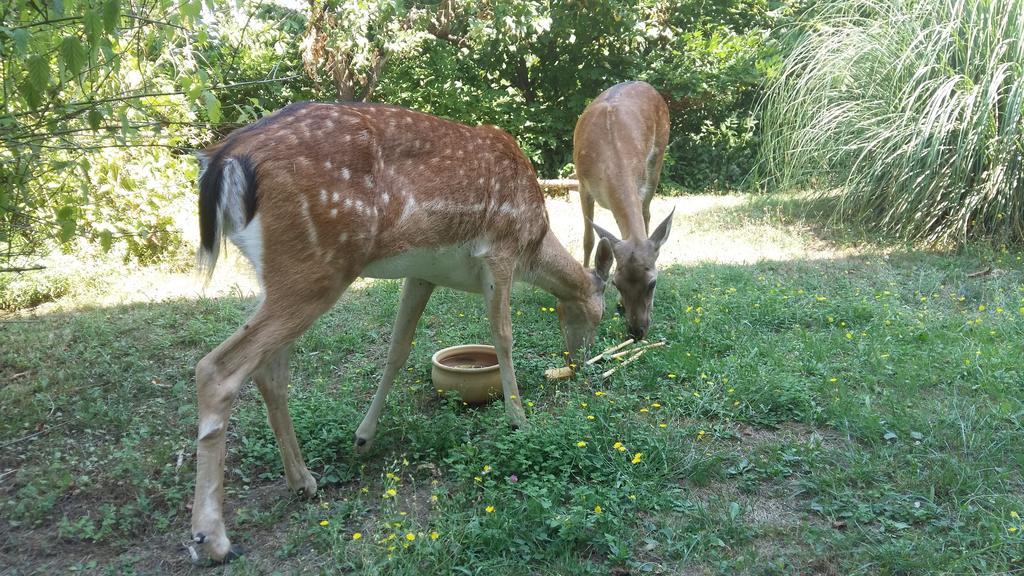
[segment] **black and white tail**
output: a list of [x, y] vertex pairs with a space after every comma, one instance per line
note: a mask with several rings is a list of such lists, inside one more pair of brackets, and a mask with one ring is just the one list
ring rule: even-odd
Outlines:
[[226, 234], [243, 252], [260, 272], [261, 242], [256, 214], [257, 204], [257, 190], [256, 171], [251, 159], [246, 155], [229, 156], [223, 148], [212, 155], [196, 153], [200, 164], [199, 195], [200, 246], [197, 255], [197, 262], [200, 273], [208, 280], [213, 273], [220, 251], [221, 237]]

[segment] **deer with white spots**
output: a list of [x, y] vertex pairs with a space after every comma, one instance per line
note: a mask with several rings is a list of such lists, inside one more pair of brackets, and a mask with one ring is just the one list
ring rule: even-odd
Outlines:
[[[619, 291], [629, 333], [638, 341], [645, 336], [649, 327], [657, 276], [656, 259], [669, 234], [674, 210], [649, 237], [650, 204], [658, 185], [669, 132], [669, 117], [666, 103], [653, 87], [643, 82], [626, 82], [611, 87], [598, 96], [584, 111], [577, 123], [574, 134], [574, 162], [580, 185], [581, 204], [584, 217], [584, 265], [588, 265], [594, 242], [594, 231], [612, 243], [616, 266], [613, 283]], [[622, 239], [593, 223], [595, 201], [613, 213]]]
[[291, 343], [331, 306], [357, 277], [406, 279], [381, 383], [356, 434], [356, 450], [365, 450], [373, 439], [381, 411], [396, 374], [408, 359], [415, 327], [436, 285], [484, 294], [500, 370], [506, 412], [512, 426], [526, 425], [511, 358], [510, 290], [514, 280], [524, 280], [556, 296], [566, 349], [574, 353], [592, 342], [604, 310], [603, 292], [613, 257], [607, 240], [598, 247], [595, 270], [584, 269], [550, 232], [544, 201], [532, 166], [510, 136], [495, 127], [470, 127], [398, 107], [384, 105], [297, 103], [235, 132], [199, 155], [201, 164], [199, 208], [201, 239], [199, 262], [211, 274], [219, 252], [220, 237], [225, 234], [253, 264], [265, 295], [252, 318], [196, 365], [199, 411], [196, 485], [192, 516], [193, 537], [214, 561], [226, 561], [237, 555], [227, 536], [223, 516], [225, 433], [231, 407], [241, 385], [251, 375], [266, 404], [290, 489], [311, 497], [317, 484], [304, 464], [287, 407], [288, 365]]

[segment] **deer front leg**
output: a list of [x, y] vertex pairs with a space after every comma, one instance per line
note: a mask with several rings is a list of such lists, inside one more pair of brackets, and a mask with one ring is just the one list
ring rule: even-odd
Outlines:
[[589, 263], [594, 243], [594, 232], [591, 224], [594, 216], [594, 199], [586, 190], [581, 180], [580, 182], [580, 194], [581, 204], [584, 220], [583, 242], [584, 256], [584, 267], [589, 267]]
[[418, 279], [408, 278], [405, 282], [398, 313], [395, 322], [387, 359], [382, 378], [369, 409], [356, 432], [355, 447], [358, 452], [365, 452], [370, 448], [376, 432], [376, 428], [387, 396], [392, 387], [396, 374], [406, 362], [411, 350], [411, 344], [417, 324], [434, 289], [434, 284]]
[[287, 400], [289, 380], [289, 360], [292, 347], [288, 346], [274, 355], [258, 368], [253, 375], [253, 379], [267, 406], [268, 419], [276, 438], [288, 485], [293, 492], [306, 497], [312, 497], [317, 489], [317, 484], [305, 465], [294, 431], [293, 424], [289, 414]]
[[505, 265], [490, 263], [485, 270], [483, 290], [487, 305], [492, 338], [498, 360], [507, 417], [511, 425], [516, 428], [526, 428], [527, 422], [515, 376], [511, 355], [512, 345], [512, 336], [510, 306], [510, 294], [512, 282], [512, 274]]

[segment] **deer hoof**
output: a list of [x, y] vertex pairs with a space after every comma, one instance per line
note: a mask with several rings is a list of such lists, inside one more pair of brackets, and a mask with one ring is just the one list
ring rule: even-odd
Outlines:
[[289, 481], [289, 488], [300, 497], [306, 498], [310, 498], [314, 496], [317, 490], [317, 482], [308, 471], [305, 471], [300, 482], [293, 483]]
[[372, 447], [373, 443], [373, 438], [357, 435], [355, 441], [354, 445], [355, 451], [359, 454], [367, 454]]
[[227, 564], [243, 556], [244, 555], [244, 551], [242, 547], [233, 544], [225, 555], [219, 562], [221, 564]]
[[[221, 542], [217, 542], [215, 538], [209, 538], [205, 532], [198, 532], [194, 534], [193, 541], [200, 546], [208, 559], [206, 565], [213, 565], [226, 564], [242, 556], [244, 553], [243, 548], [230, 544], [225, 537]], [[199, 555], [191, 551], [193, 562], [198, 565], [204, 565], [199, 559]]]

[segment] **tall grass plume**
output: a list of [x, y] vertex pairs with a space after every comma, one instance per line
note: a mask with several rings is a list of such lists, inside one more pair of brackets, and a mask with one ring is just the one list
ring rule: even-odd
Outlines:
[[1024, 0], [820, 0], [799, 16], [788, 39], [789, 48], [779, 76], [767, 91], [763, 106], [763, 134], [762, 165], [773, 186], [811, 186], [836, 199], [836, 219], [857, 220], [904, 237], [935, 242], [958, 242], [977, 237], [1006, 241], [1024, 241]]

